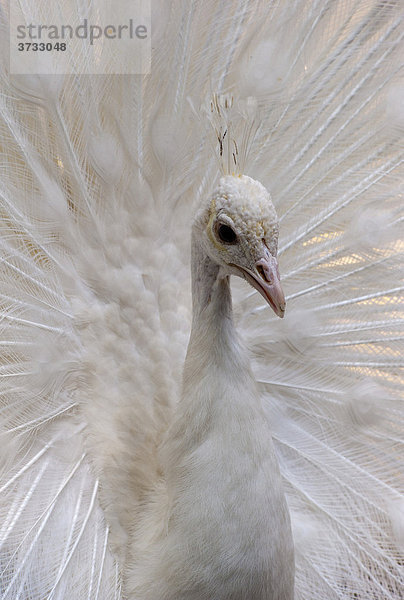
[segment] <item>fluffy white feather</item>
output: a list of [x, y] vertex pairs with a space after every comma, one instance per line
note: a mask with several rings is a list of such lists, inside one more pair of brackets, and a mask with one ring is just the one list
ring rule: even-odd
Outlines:
[[[184, 554], [188, 539], [203, 544], [205, 535], [233, 545], [232, 524], [212, 532], [221, 510], [213, 504], [226, 490], [227, 461], [219, 452], [231, 444], [240, 419], [245, 437], [233, 443], [253, 444], [268, 457], [278, 487], [277, 458], [291, 516], [296, 567], [295, 599], [398, 599], [403, 586], [402, 363], [399, 345], [402, 329], [399, 227], [401, 223], [402, 145], [403, 121], [399, 65], [403, 22], [401, 2], [372, 0], [260, 2], [153, 2], [153, 55], [149, 76], [10, 76], [8, 65], [8, 6], [1, 2], [0, 185], [1, 219], [1, 377], [0, 588], [3, 600], [153, 598], [147, 581], [156, 570], [167, 575], [155, 583], [160, 598], [220, 598], [218, 591], [193, 596], [188, 577], [202, 577], [201, 563]], [[245, 172], [269, 189], [280, 220], [279, 262], [287, 303], [286, 318], [277, 320], [257, 293], [240, 281], [232, 282], [236, 328], [248, 349], [242, 357], [232, 342], [227, 365], [210, 364], [219, 371], [209, 382], [222, 396], [240, 375], [249, 391], [258, 384], [260, 418], [242, 402], [228, 415], [229, 402], [217, 410], [213, 463], [224, 469], [210, 478], [206, 462], [192, 472], [184, 498], [184, 520], [176, 520], [179, 542], [152, 554], [170, 510], [161, 469], [173, 476], [181, 461], [180, 448], [159, 445], [182, 419], [181, 382], [192, 317], [190, 267], [191, 228], [194, 217], [212, 196], [220, 175], [212, 125], [199, 105], [213, 92], [256, 98], [256, 113], [234, 109], [225, 118], [238, 142], [249, 121], [253, 131], [239, 142]], [[193, 370], [192, 352], [186, 364], [184, 393], [187, 399], [207, 391]], [[234, 517], [243, 535], [258, 514], [242, 497]], [[216, 584], [227, 572], [218, 568], [219, 549], [212, 545], [203, 554]], [[267, 557], [273, 542], [262, 527], [257, 545]], [[201, 514], [193, 485], [205, 492], [206, 514]], [[43, 2], [29, 0], [21, 5], [31, 17]], [[246, 459], [234, 477], [255, 476]], [[90, 15], [94, 4], [80, 2], [80, 9]], [[191, 517], [202, 519], [197, 531], [189, 525]], [[45, 3], [49, 19], [58, 7]], [[248, 375], [249, 356], [256, 382]], [[76, 3], [63, 0], [65, 6], [77, 10]], [[184, 560], [190, 570], [177, 573]]]

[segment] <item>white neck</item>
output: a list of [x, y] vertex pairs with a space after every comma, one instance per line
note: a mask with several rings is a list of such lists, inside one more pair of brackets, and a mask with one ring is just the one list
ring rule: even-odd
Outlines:
[[194, 230], [192, 252], [193, 323], [184, 370], [183, 392], [173, 424], [161, 449], [161, 457], [169, 501], [169, 513], [165, 546], [170, 565], [174, 565], [165, 587], [164, 600], [197, 600], [201, 598], [275, 600], [292, 600], [294, 566], [289, 517], [268, 425], [246, 355], [238, 341], [233, 323], [229, 277], [221, 277], [221, 270], [204, 252]]
[[[249, 370], [249, 364], [239, 344], [233, 321], [230, 285], [230, 277], [222, 274], [219, 266], [207, 255], [198, 240], [198, 231], [194, 229], [192, 244], [192, 283], [193, 317], [191, 333], [184, 370], [184, 388], [188, 386], [188, 377], [191, 376], [191, 386], [195, 381], [195, 373], [191, 367], [195, 359], [199, 362], [195, 366], [201, 375], [205, 362], [204, 357], [210, 366], [212, 362], [225, 368], [224, 361], [229, 367], [229, 360], [241, 360], [245, 369]], [[189, 398], [185, 388], [183, 394], [185, 401]], [[213, 362], [211, 356], [215, 357]]]

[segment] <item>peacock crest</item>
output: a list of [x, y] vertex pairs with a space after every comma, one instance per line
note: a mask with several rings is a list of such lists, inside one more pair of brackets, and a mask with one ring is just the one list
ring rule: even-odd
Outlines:
[[238, 176], [245, 173], [248, 162], [249, 153], [259, 127], [259, 119], [258, 104], [256, 98], [237, 99], [231, 94], [213, 94], [210, 100], [206, 102], [201, 112], [212, 125], [216, 141], [215, 152], [218, 157], [220, 172], [224, 175], [233, 175]]

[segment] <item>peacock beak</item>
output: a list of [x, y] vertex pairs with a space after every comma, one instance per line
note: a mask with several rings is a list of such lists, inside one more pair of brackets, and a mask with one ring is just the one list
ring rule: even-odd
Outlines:
[[277, 258], [270, 256], [256, 261], [254, 271], [246, 268], [240, 268], [244, 277], [254, 288], [258, 290], [274, 311], [276, 315], [283, 319], [284, 316], [286, 303], [283, 291], [281, 285]]

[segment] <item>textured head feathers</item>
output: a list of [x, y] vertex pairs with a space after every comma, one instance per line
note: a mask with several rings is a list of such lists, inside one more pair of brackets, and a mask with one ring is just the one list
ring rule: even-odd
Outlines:
[[211, 204], [211, 217], [218, 217], [224, 214], [231, 218], [239, 233], [245, 236], [249, 235], [251, 242], [256, 241], [256, 246], [261, 245], [263, 239], [272, 254], [276, 256], [279, 226], [277, 216], [268, 191], [261, 183], [245, 175], [237, 176], [226, 176], [221, 179], [214, 193]]
[[237, 275], [245, 279], [262, 294], [278, 316], [283, 317], [285, 310], [285, 298], [281, 287], [277, 257], [278, 233], [278, 220], [268, 192], [263, 185], [249, 177], [241, 176], [224, 176], [220, 181], [206, 214], [202, 214], [202, 231], [198, 232], [207, 253], [216, 264], [221, 266], [223, 275]]

